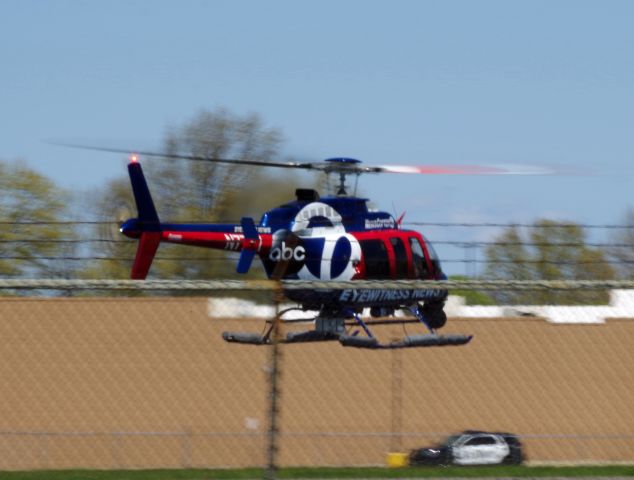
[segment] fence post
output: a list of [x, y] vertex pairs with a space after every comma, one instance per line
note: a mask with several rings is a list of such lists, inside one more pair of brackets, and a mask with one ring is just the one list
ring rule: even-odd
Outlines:
[[281, 282], [278, 282], [278, 286], [274, 292], [275, 316], [273, 320], [271, 336], [270, 361], [269, 400], [269, 426], [267, 434], [268, 438], [267, 451], [267, 467], [264, 479], [271, 480], [277, 479], [277, 459], [279, 436], [279, 398], [280, 394], [279, 385], [280, 378], [281, 350], [279, 345], [280, 335], [280, 305], [283, 300], [283, 294]]

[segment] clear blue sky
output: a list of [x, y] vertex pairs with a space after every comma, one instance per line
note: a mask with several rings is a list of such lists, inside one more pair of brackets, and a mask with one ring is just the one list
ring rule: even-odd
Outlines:
[[[423, 177], [389, 176], [366, 178], [362, 183], [380, 208], [407, 210], [409, 221], [527, 222], [545, 216], [587, 223], [616, 223], [631, 204], [634, 146], [634, 2], [630, 1], [258, 1], [110, 1], [106, 2], [3, 0], [0, 5], [0, 159], [21, 159], [64, 186], [86, 190], [124, 172], [122, 159], [115, 155], [60, 149], [41, 142], [49, 138], [160, 140], [169, 125], [183, 122], [202, 108], [226, 107], [238, 113], [258, 112], [269, 125], [279, 127], [288, 139], [283, 152], [316, 160], [337, 155], [352, 156], [373, 164], [514, 163], [552, 164], [594, 169], [598, 175], [562, 177]], [[429, 233], [434, 238], [451, 236], [435, 228]]]

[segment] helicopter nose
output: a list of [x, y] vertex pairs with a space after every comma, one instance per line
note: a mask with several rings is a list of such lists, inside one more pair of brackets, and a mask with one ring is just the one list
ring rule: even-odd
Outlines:
[[129, 219], [122, 223], [119, 230], [124, 235], [130, 238], [136, 239], [140, 238], [141, 232], [138, 223], [138, 219], [134, 218], [133, 219]]

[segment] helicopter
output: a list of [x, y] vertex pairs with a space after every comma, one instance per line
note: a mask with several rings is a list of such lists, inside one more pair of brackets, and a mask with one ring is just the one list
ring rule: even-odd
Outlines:
[[[210, 248], [240, 253], [236, 271], [242, 274], [248, 272], [257, 254], [268, 277], [288, 284], [301, 279], [324, 282], [366, 280], [446, 280], [439, 258], [431, 242], [419, 232], [402, 228], [403, 215], [396, 220], [390, 213], [368, 209], [368, 199], [348, 194], [347, 177], [373, 173], [497, 175], [502, 174], [540, 174], [545, 172], [533, 167], [467, 166], [366, 166], [358, 159], [347, 157], [333, 157], [320, 162], [301, 163], [219, 158], [141, 151], [131, 155], [127, 166], [138, 215], [121, 223], [120, 233], [139, 242], [131, 271], [131, 279], [145, 279], [161, 242]], [[243, 217], [239, 224], [161, 223], [139, 160], [139, 155], [219, 163], [320, 171], [337, 177], [336, 194], [321, 197], [315, 189], [297, 188], [293, 200], [265, 212], [257, 223], [253, 218]], [[284, 296], [298, 305], [285, 310], [315, 311], [314, 328], [299, 332], [290, 332], [279, 342], [290, 343], [337, 341], [344, 346], [372, 349], [386, 349], [467, 345], [474, 337], [461, 334], [441, 335], [436, 332], [445, 325], [447, 318], [444, 308], [448, 293], [447, 289], [408, 287], [395, 289], [369, 288], [365, 282], [363, 288], [330, 289], [284, 288]], [[373, 333], [371, 326], [386, 323], [419, 323], [427, 333], [410, 335], [384, 344]], [[264, 333], [223, 332], [224, 341], [242, 344], [264, 345], [272, 342], [273, 321], [269, 321]], [[120, 149], [95, 148], [107, 152], [129, 153]], [[406, 310], [408, 317], [395, 317], [396, 310]], [[369, 308], [371, 319], [364, 319], [360, 314]]]

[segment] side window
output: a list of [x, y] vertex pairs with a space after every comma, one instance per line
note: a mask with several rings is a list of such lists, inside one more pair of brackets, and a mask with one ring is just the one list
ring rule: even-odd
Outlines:
[[475, 437], [471, 439], [467, 442], [464, 444], [467, 446], [476, 446], [489, 445], [493, 445], [496, 443], [494, 438], [489, 436], [482, 436], [478, 437]]
[[390, 277], [390, 272], [389, 259], [387, 249], [382, 240], [360, 240], [360, 245], [365, 263], [366, 279], [386, 279]]
[[412, 257], [415, 271], [415, 277], [421, 279], [425, 279], [429, 278], [430, 273], [427, 267], [427, 264], [425, 260], [423, 250], [421, 245], [417, 238], [413, 237], [409, 238], [412, 253]]
[[396, 237], [390, 238], [390, 242], [393, 248], [395, 256], [396, 268], [396, 278], [406, 278], [408, 273], [408, 261], [407, 254], [405, 246], [403, 242], [400, 238]]

